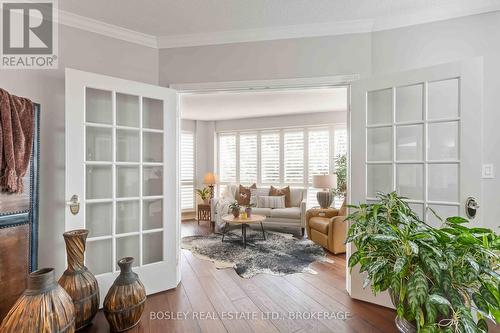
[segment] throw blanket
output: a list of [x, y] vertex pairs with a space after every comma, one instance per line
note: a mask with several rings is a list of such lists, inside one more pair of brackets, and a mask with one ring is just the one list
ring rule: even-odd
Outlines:
[[22, 193], [24, 188], [22, 179], [25, 175], [29, 165], [32, 149], [32, 145], [34, 125], [34, 107], [32, 102], [28, 99], [11, 95], [6, 91], [0, 88], [0, 190], [12, 193]]

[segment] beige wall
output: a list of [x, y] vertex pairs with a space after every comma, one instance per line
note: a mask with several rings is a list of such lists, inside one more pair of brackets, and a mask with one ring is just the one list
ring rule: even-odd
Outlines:
[[40, 208], [39, 249], [39, 267], [56, 267], [56, 274], [61, 274], [65, 266], [65, 253], [54, 249], [64, 248], [62, 234], [64, 230], [65, 189], [65, 163], [64, 68], [69, 67], [154, 84], [158, 84], [158, 54], [157, 50], [75, 29], [61, 26], [59, 30], [60, 35], [59, 70], [0, 70], [0, 86], [13, 94], [30, 98], [41, 105]]

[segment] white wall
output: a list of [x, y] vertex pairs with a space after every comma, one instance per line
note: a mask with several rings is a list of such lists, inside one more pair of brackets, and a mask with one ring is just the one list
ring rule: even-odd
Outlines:
[[200, 82], [269, 79], [351, 74], [360, 74], [364, 76], [427, 66], [464, 59], [476, 56], [484, 56], [484, 82], [483, 145], [482, 150], [484, 163], [493, 163], [496, 168], [497, 179], [482, 180], [483, 191], [481, 209], [484, 224], [491, 227], [498, 226], [497, 218], [500, 214], [500, 155], [497, 148], [500, 144], [500, 131], [496, 130], [500, 122], [500, 113], [496, 96], [500, 87], [500, 46], [499, 40], [500, 22], [500, 11], [445, 21], [368, 34], [296, 39], [170, 49], [161, 50], [159, 56], [160, 84]]
[[62, 235], [64, 230], [65, 188], [65, 159], [64, 70], [66, 66], [83, 70], [154, 84], [158, 84], [158, 54], [157, 50], [83, 31], [67, 27], [62, 25], [59, 30], [59, 70], [0, 70], [0, 86], [13, 94], [29, 98], [41, 105], [40, 206], [39, 253], [39, 267], [56, 267], [56, 275], [61, 274], [65, 267], [65, 251], [55, 251], [65, 246]]

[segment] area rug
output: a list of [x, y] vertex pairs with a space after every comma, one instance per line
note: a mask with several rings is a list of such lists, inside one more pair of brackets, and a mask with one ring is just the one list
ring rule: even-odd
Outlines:
[[[314, 261], [333, 262], [325, 256], [323, 248], [306, 239], [296, 239], [290, 234], [266, 231], [266, 240], [257, 240], [263, 236], [260, 231], [248, 229], [247, 234], [247, 247], [243, 248], [242, 242], [235, 240], [221, 242], [222, 235], [192, 236], [182, 238], [181, 248], [191, 251], [196, 257], [214, 262], [217, 268], [234, 268], [238, 275], [244, 278], [249, 278], [260, 273], [266, 273], [276, 275], [284, 275], [303, 272], [315, 274], [317, 273], [308, 266]], [[230, 237], [235, 238], [241, 236], [241, 230], [230, 231]]]

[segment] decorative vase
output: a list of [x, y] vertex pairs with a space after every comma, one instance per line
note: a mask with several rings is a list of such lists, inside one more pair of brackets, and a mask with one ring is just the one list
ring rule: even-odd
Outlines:
[[27, 288], [12, 307], [2, 322], [0, 328], [0, 332], [7, 333], [29, 333], [33, 332], [56, 333], [71, 333], [75, 331], [75, 315], [73, 303], [71, 298], [55, 279], [54, 268], [44, 268], [29, 274], [27, 282]]
[[146, 291], [137, 274], [132, 271], [132, 265], [134, 258], [130, 257], [126, 257], [119, 260], [118, 264], [120, 268], [120, 273], [109, 290], [104, 301], [104, 313], [112, 331], [119, 332], [127, 330], [137, 325], [139, 322], [145, 306], [146, 296]]
[[232, 215], [233, 213], [234, 218], [238, 218], [240, 214], [240, 209], [238, 208], [237, 210], [236, 208], [232, 210]]
[[245, 210], [246, 214], [247, 212], [247, 217], [250, 218], [251, 218], [252, 214], [252, 208], [250, 207], [246, 207]]
[[72, 298], [75, 309], [75, 329], [78, 330], [90, 324], [99, 309], [99, 289], [97, 281], [93, 274], [84, 265], [84, 254], [86, 245], [86, 241], [89, 231], [83, 229], [81, 230], [74, 230], [66, 232], [63, 235], [66, 245], [67, 259], [68, 267], [60, 278], [59, 283]]

